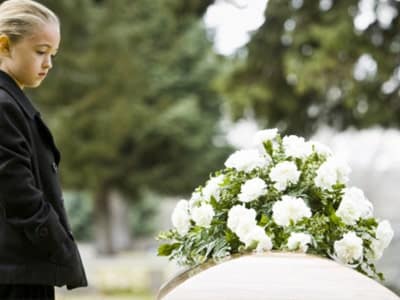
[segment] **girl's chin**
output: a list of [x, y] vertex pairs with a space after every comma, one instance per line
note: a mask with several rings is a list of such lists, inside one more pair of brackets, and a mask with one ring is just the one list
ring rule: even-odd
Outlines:
[[25, 84], [24, 87], [29, 88], [35, 88], [40, 86], [43, 80], [44, 79], [41, 79], [37, 80], [31, 83]]

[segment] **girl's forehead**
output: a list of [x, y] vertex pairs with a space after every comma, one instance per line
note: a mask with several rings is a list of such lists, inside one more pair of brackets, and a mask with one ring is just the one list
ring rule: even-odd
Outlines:
[[30, 36], [25, 40], [30, 43], [35, 45], [33, 46], [42, 45], [46, 45], [50, 47], [50, 48], [54, 48], [57, 49], [59, 45], [60, 41], [60, 32], [59, 25], [54, 23], [47, 23], [37, 27]]

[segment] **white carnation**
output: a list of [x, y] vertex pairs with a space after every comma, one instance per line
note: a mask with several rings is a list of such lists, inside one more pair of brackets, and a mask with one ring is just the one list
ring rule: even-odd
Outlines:
[[340, 204], [335, 214], [340, 217], [346, 225], [355, 225], [357, 221], [361, 218], [368, 218], [372, 217], [373, 213], [373, 208], [372, 204], [364, 195], [363, 191], [357, 188], [353, 187], [351, 188], [347, 188], [344, 190], [344, 194]]
[[261, 154], [267, 154], [266, 150], [265, 152], [264, 142], [271, 141], [274, 149], [278, 147], [278, 143], [274, 140], [276, 137], [278, 133], [278, 129], [274, 128], [275, 129], [270, 129], [262, 130], [258, 131], [254, 136], [253, 141], [253, 146], [257, 148]]
[[394, 235], [394, 232], [390, 224], [387, 220], [384, 220], [379, 223], [377, 228], [376, 231], [376, 237], [382, 244], [383, 248], [384, 248], [388, 247]]
[[346, 264], [353, 263], [358, 261], [362, 258], [363, 252], [363, 242], [361, 238], [357, 236], [354, 232], [349, 232], [345, 234], [341, 240], [335, 241], [334, 245], [334, 249], [337, 257], [341, 262]]
[[230, 229], [234, 232], [236, 232], [238, 226], [241, 220], [243, 220], [247, 219], [252, 220], [255, 222], [256, 215], [256, 211], [253, 209], [248, 209], [245, 207], [241, 205], [235, 205], [229, 210], [228, 215], [227, 225], [229, 229]]
[[236, 228], [235, 233], [243, 243], [245, 243], [248, 247], [251, 242], [251, 233], [253, 230], [257, 225], [256, 221], [255, 219], [245, 218], [241, 218], [239, 221], [238, 225]]
[[333, 185], [337, 184], [337, 173], [335, 168], [332, 164], [328, 162], [324, 162], [319, 168], [316, 173], [316, 176], [314, 180], [315, 185], [320, 188], [326, 190], [331, 190]]
[[374, 239], [374, 240], [371, 241], [370, 247], [371, 249], [366, 254], [367, 259], [372, 261], [376, 261], [380, 259], [382, 256], [385, 248], [382, 242]]
[[281, 226], [288, 226], [291, 220], [295, 223], [305, 217], [307, 218], [311, 217], [311, 210], [306, 204], [303, 199], [285, 195], [282, 199], [274, 204], [272, 208], [273, 213], [272, 217], [275, 223]]
[[[349, 165], [344, 161], [343, 160], [335, 159], [335, 160], [337, 175], [338, 182], [345, 184], [348, 183], [349, 179], [349, 174], [351, 173], [351, 169]], [[330, 160], [333, 160], [331, 157]]]
[[189, 201], [189, 207], [190, 209], [196, 206], [199, 206], [203, 198], [200, 192], [194, 191], [196, 192], [193, 192]]
[[250, 149], [246, 150], [239, 150], [230, 155], [228, 159], [226, 160], [225, 165], [228, 168], [233, 168], [239, 171], [243, 171], [248, 173], [257, 168], [265, 168], [270, 164], [271, 159], [268, 155], [264, 155], [260, 154], [258, 150], [254, 149]]
[[308, 156], [312, 153], [312, 145], [309, 143], [305, 141], [303, 137], [299, 137], [294, 135], [289, 135], [291, 136], [285, 136], [282, 141], [284, 148], [285, 154], [289, 157], [300, 158], [304, 158]]
[[271, 169], [270, 176], [271, 180], [275, 182], [274, 186], [277, 190], [282, 191], [286, 189], [289, 184], [296, 184], [298, 181], [301, 173], [297, 168], [296, 164], [293, 162], [286, 161], [279, 163], [274, 167]]
[[256, 250], [257, 252], [261, 252], [268, 251], [272, 249], [272, 242], [271, 238], [267, 235], [262, 227], [255, 225], [249, 230], [249, 231], [245, 237], [244, 236], [243, 243], [244, 241], [246, 247], [249, 247], [252, 243], [256, 242], [257, 244]]
[[213, 218], [215, 214], [213, 207], [209, 204], [204, 203], [197, 207], [194, 207], [191, 211], [191, 217], [196, 224], [197, 225], [203, 227], [209, 227]]
[[257, 177], [246, 181], [241, 187], [241, 189], [240, 193], [238, 197], [241, 202], [249, 202], [255, 200], [261, 196], [266, 194], [267, 190], [267, 185], [261, 178]]
[[180, 200], [177, 204], [172, 214], [171, 220], [173, 225], [176, 229], [180, 235], [184, 235], [189, 231], [190, 227], [189, 205], [189, 202], [185, 200]]
[[219, 176], [209, 179], [206, 185], [202, 190], [202, 194], [203, 194], [205, 200], [208, 201], [210, 200], [212, 196], [218, 201], [219, 201], [220, 197], [220, 185], [223, 181], [224, 179], [224, 175], [219, 175]]
[[329, 157], [333, 155], [332, 150], [326, 145], [317, 141], [311, 141], [309, 142], [313, 148], [315, 152], [326, 157]]
[[253, 142], [255, 143], [253, 144], [262, 144], [265, 142], [273, 140], [277, 136], [278, 132], [278, 129], [276, 128], [272, 128], [274, 129], [267, 129], [258, 131], [254, 136]]
[[188, 211], [189, 209], [189, 202], [187, 200], [183, 199], [181, 199], [181, 201], [180, 199], [176, 205], [175, 209], [183, 210], [184, 211]]
[[393, 237], [394, 233], [392, 228], [390, 224], [387, 220], [384, 220], [379, 223], [376, 229], [375, 235], [376, 239], [371, 239], [370, 250], [366, 253], [368, 260], [375, 261], [379, 260], [382, 256], [385, 249], [390, 243]]
[[300, 250], [300, 251], [305, 253], [308, 249], [308, 247], [311, 243], [311, 235], [303, 233], [298, 233], [292, 232], [289, 238], [287, 245], [289, 250]]
[[320, 188], [326, 190], [331, 190], [334, 185], [338, 183], [343, 183], [343, 184], [347, 183], [349, 179], [348, 176], [350, 172], [349, 166], [345, 163], [341, 161], [337, 160], [333, 158], [328, 158], [319, 168], [317, 171], [317, 175], [314, 181], [315, 185]]

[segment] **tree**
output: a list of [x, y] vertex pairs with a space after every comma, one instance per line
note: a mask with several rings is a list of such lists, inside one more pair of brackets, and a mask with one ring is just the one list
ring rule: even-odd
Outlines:
[[[292, 133], [309, 135], [322, 124], [328, 124], [338, 129], [342, 129], [351, 126], [362, 128], [377, 124], [396, 127], [400, 125], [399, 86], [400, 54], [400, 1], [374, 1], [374, 9], [370, 12], [378, 18], [364, 29], [359, 25], [360, 1], [304, 1], [270, 0], [265, 13], [266, 22], [252, 35], [251, 42], [246, 46], [247, 56], [243, 59], [237, 59], [235, 69], [222, 80], [222, 90], [231, 100], [231, 110], [235, 117], [241, 116], [244, 110], [251, 108], [260, 122], [265, 126], [277, 126]], [[385, 8], [386, 15], [379, 16]], [[390, 12], [394, 18], [390, 19]]]
[[186, 7], [182, 1], [162, 1], [128, 0], [92, 2], [64, 0], [56, 3], [45, 3], [58, 12], [63, 23], [64, 35], [63, 49], [52, 79], [34, 95], [38, 99], [48, 118], [62, 152], [62, 179], [66, 187], [92, 190], [94, 194], [96, 226], [99, 230], [97, 240], [106, 241], [98, 247], [101, 253], [114, 253], [110, 229], [111, 219], [109, 201], [111, 192], [117, 190], [134, 201], [140, 197], [140, 190], [147, 188], [170, 194], [186, 194], [207, 177], [211, 169], [221, 164], [226, 150], [214, 147], [213, 140], [217, 130], [216, 123], [219, 117], [220, 98], [211, 85], [218, 71], [218, 60], [212, 52], [200, 19], [202, 6], [195, 5]]

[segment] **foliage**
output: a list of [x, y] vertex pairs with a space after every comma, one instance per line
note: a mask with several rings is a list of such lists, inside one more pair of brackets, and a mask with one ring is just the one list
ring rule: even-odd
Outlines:
[[67, 214], [69, 217], [69, 221], [73, 231], [74, 235], [77, 240], [84, 240], [86, 241], [92, 239], [92, 218], [93, 204], [92, 197], [87, 193], [67, 191], [62, 194], [64, 194], [64, 201], [66, 209]]
[[140, 200], [134, 202], [130, 207], [130, 216], [129, 216], [131, 231], [134, 237], [138, 237], [151, 236], [154, 234], [157, 223], [156, 216], [159, 211], [159, 205], [163, 198], [159, 195], [150, 191], [145, 191], [141, 193]]
[[[80, 241], [87, 241], [93, 239], [93, 197], [89, 192], [64, 191], [64, 201], [70, 224], [74, 233], [75, 238]], [[140, 199], [129, 205], [129, 220], [131, 229], [130, 231], [134, 237], [149, 236], [154, 234], [156, 222], [155, 218], [159, 204], [162, 199], [156, 194], [151, 192], [141, 193]]]

